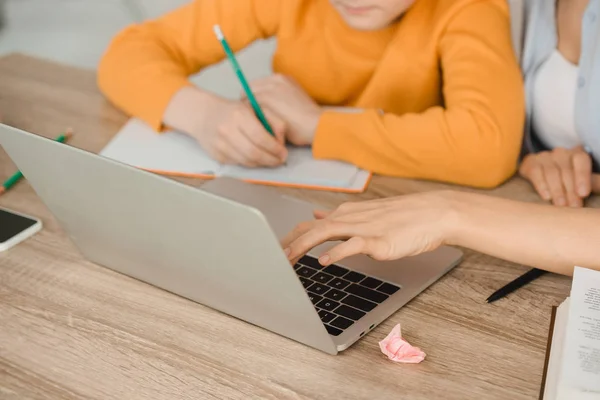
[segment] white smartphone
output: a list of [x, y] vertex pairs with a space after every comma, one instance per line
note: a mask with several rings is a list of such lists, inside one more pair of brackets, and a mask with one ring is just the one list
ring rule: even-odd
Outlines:
[[0, 207], [0, 252], [7, 250], [40, 231], [42, 227], [42, 223], [39, 219], [9, 210]]

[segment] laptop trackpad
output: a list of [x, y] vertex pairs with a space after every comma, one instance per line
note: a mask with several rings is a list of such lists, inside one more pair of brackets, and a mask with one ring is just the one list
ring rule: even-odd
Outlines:
[[253, 207], [261, 211], [265, 215], [276, 235], [280, 239], [284, 238], [298, 223], [313, 219], [313, 211], [319, 207], [310, 203], [281, 194], [277, 189], [270, 187], [254, 184], [247, 183], [239, 180], [225, 177], [220, 177], [204, 184], [200, 189], [213, 194], [243, 204]]

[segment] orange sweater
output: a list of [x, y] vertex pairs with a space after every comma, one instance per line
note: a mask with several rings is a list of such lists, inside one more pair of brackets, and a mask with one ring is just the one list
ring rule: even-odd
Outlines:
[[274, 71], [293, 77], [319, 104], [357, 107], [365, 110], [357, 114], [329, 111], [324, 113], [316, 131], [313, 147], [314, 157], [346, 161], [380, 174], [442, 181], [480, 187], [495, 187], [515, 173], [522, 137], [525, 108], [521, 77], [511, 44], [507, 0], [420, 0], [393, 26], [378, 32], [355, 31], [348, 27], [327, 0], [197, 0], [156, 20], [129, 27], [114, 40], [99, 66], [99, 86], [109, 99], [128, 113], [144, 120], [157, 130], [161, 128], [163, 114], [173, 95], [189, 83], [188, 76], [226, 57], [211, 29], [218, 22], [235, 52], [258, 39], [276, 36], [278, 45], [273, 61]]

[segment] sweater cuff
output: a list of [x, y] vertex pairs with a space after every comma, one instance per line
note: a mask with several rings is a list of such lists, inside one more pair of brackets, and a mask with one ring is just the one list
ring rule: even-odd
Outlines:
[[144, 111], [140, 113], [139, 118], [147, 124], [154, 130], [159, 132], [165, 130], [166, 128], [163, 122], [164, 113], [174, 95], [184, 87], [193, 86], [186, 78], [172, 77], [153, 88], [151, 96], [149, 91], [145, 94], [146, 98], [142, 100], [148, 103]]

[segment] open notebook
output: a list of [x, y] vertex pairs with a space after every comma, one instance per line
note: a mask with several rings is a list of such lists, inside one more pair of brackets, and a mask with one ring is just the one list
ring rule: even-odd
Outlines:
[[600, 400], [600, 272], [582, 268], [576, 267], [574, 273], [570, 297], [565, 300], [554, 312], [550, 329], [545, 370], [540, 396], [540, 400]]
[[249, 168], [219, 164], [208, 155], [193, 138], [180, 132], [170, 131], [158, 134], [140, 120], [131, 119], [100, 153], [100, 155], [143, 169], [161, 174], [205, 178], [217, 176], [226, 176], [255, 183], [356, 193], [365, 191], [372, 174], [344, 162], [313, 159], [311, 148], [289, 147], [289, 156], [285, 166], [274, 168]]

